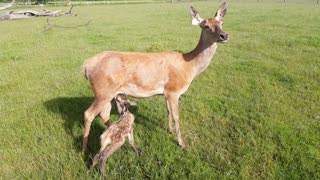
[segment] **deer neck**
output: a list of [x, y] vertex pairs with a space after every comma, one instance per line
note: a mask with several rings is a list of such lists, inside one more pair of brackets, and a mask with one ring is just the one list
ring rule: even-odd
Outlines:
[[207, 68], [210, 63], [215, 52], [216, 52], [217, 46], [215, 42], [211, 42], [209, 41], [207, 36], [204, 31], [202, 31], [200, 39], [195, 49], [194, 48], [191, 52], [184, 54], [184, 58], [192, 64], [193, 78], [194, 78], [201, 73]]

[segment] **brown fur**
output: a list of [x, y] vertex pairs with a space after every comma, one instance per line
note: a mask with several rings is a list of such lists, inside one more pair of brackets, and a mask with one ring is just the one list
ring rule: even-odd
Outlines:
[[[201, 36], [198, 44], [195, 49], [188, 53], [184, 54], [176, 52], [140, 53], [132, 52], [116, 52], [108, 51], [100, 53], [85, 61], [83, 65], [83, 71], [86, 77], [88, 78], [95, 95], [95, 100], [85, 113], [85, 129], [83, 143], [83, 149], [86, 151], [89, 131], [91, 123], [96, 115], [100, 113], [100, 115], [105, 122], [109, 122], [111, 106], [110, 102], [117, 94], [122, 93], [138, 98], [149, 97], [156, 95], [164, 95], [166, 98], [169, 117], [169, 129], [170, 133], [174, 133], [172, 125], [172, 119], [175, 119], [175, 130], [177, 134], [178, 142], [181, 147], [185, 147], [180, 131], [179, 122], [178, 101], [180, 96], [187, 91], [193, 79], [207, 68], [217, 48], [216, 42], [224, 42], [228, 39], [228, 35], [222, 31], [222, 24], [221, 20], [226, 11], [226, 3], [223, 3], [217, 12], [218, 16], [203, 21], [199, 24], [202, 29]], [[193, 7], [192, 11], [192, 17], [201, 18], [197, 11]]]

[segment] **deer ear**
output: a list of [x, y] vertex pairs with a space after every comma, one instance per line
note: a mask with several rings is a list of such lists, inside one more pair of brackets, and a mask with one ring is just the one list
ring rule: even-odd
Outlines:
[[227, 9], [227, 3], [225, 0], [222, 5], [221, 5], [219, 9], [216, 13], [214, 18], [217, 20], [223, 20], [221, 19], [225, 16]]
[[195, 8], [191, 6], [190, 8], [190, 12], [192, 19], [192, 25], [199, 25], [203, 20], [200, 16], [198, 12]]

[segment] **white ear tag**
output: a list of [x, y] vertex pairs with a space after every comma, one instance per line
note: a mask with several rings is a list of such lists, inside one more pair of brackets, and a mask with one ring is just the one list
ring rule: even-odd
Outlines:
[[198, 13], [196, 16], [192, 17], [192, 25], [199, 25], [203, 20]]
[[195, 18], [192, 18], [192, 25], [199, 25], [200, 22], [198, 22], [200, 21]]

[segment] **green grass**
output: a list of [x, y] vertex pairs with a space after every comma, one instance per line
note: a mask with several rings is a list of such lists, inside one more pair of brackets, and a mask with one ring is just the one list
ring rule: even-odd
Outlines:
[[[298, 179], [320, 179], [320, 30], [320, 7], [309, 1], [303, 3], [257, 2], [253, 1], [246, 3], [230, 0], [228, 12], [224, 20], [224, 29], [232, 37], [228, 43], [220, 45], [209, 68], [195, 80], [180, 100], [181, 130], [188, 149], [183, 150], [178, 147], [175, 136], [168, 135], [167, 130], [168, 125], [164, 97], [157, 97], [135, 100], [139, 105], [131, 110], [136, 116], [136, 123], [134, 133], [137, 147], [143, 152], [139, 158], [127, 143], [121, 150], [112, 155], [106, 166], [108, 179]], [[188, 6], [194, 5], [205, 18], [212, 16], [220, 4], [215, 1], [169, 4], [153, 4], [98, 6], [83, 6], [73, 8], [78, 17], [66, 17], [52, 18], [51, 22], [65, 26], [81, 24], [93, 20], [89, 26], [72, 29], [63, 29], [55, 28], [44, 33], [46, 18], [0, 22], [0, 163], [0, 179], [98, 179], [99, 175], [97, 169], [93, 171], [87, 170], [88, 158], [83, 156], [81, 149], [83, 126], [83, 113], [93, 100], [93, 94], [88, 83], [81, 75], [81, 65], [86, 58], [105, 50], [132, 51], [162, 51], [171, 50], [186, 52], [195, 47], [200, 34], [200, 28], [191, 25]], [[96, 118], [92, 126], [90, 137], [91, 156], [99, 149], [99, 137], [105, 128], [100, 118]], [[113, 121], [118, 118], [114, 110], [112, 116]]]

